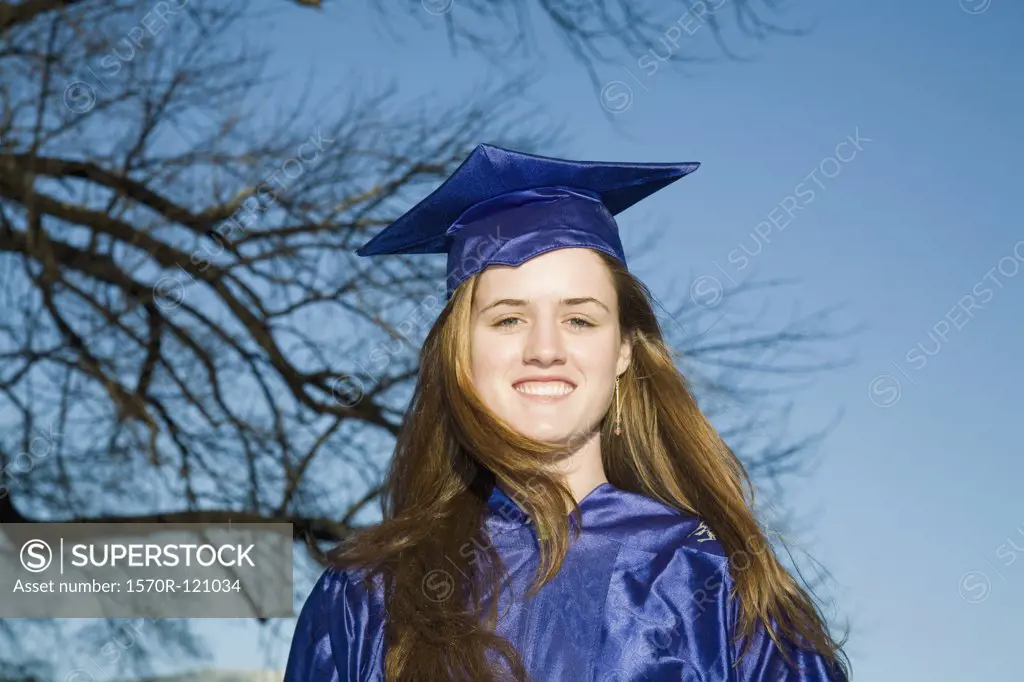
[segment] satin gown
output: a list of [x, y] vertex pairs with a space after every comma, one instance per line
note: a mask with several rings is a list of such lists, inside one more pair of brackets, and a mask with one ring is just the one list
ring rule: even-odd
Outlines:
[[[756, 633], [751, 652], [734, 668], [738, 651], [730, 644], [737, 617], [737, 601], [728, 598], [732, 585], [725, 552], [711, 531], [699, 520], [649, 498], [602, 483], [579, 502], [583, 530], [571, 547], [559, 575], [530, 601], [522, 600], [537, 565], [536, 530], [517, 504], [497, 486], [488, 500], [485, 529], [509, 572], [515, 595], [506, 590], [500, 594], [498, 631], [516, 646], [534, 682], [846, 682], [841, 673], [830, 671], [820, 656], [801, 650], [791, 651], [797, 667], [789, 667], [763, 628]], [[329, 569], [322, 574], [300, 612], [286, 667], [285, 682], [382, 682], [384, 628], [379, 587], [370, 591], [344, 571]], [[439, 570], [433, 587], [425, 580], [425, 589], [444, 589], [445, 577]]]

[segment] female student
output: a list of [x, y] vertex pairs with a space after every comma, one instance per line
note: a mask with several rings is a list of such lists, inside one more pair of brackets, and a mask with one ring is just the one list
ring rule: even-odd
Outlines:
[[744, 468], [698, 407], [662, 336], [648, 289], [628, 271], [614, 215], [696, 169], [699, 164], [638, 164], [579, 162], [530, 155], [481, 144], [440, 187], [361, 248], [358, 255], [447, 253], [446, 305], [424, 342], [416, 386], [385, 483], [383, 522], [355, 534], [337, 549], [301, 611], [287, 664], [285, 682], [485, 682], [501, 680], [568, 682], [820, 682], [848, 680], [847, 662], [810, 596], [780, 564], [752, 512], [752, 490]]

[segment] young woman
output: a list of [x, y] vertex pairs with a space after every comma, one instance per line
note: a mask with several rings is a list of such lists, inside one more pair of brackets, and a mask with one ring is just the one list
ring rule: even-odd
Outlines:
[[448, 253], [447, 303], [423, 345], [419, 378], [386, 480], [383, 523], [360, 531], [336, 550], [300, 613], [286, 670], [286, 682], [483, 682], [506, 680], [617, 682], [820, 682], [848, 680], [847, 663], [813, 601], [778, 561], [752, 512], [752, 490], [742, 465], [702, 414], [662, 337], [647, 288], [628, 272], [613, 215], [696, 169], [697, 164], [573, 163], [481, 144], [441, 187], [359, 250], [358, 254]]

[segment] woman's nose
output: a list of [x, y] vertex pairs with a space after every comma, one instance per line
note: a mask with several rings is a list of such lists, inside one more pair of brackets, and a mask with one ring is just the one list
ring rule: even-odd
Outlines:
[[548, 364], [556, 363], [564, 360], [565, 352], [563, 340], [556, 321], [538, 321], [533, 324], [529, 331], [526, 346], [524, 350], [524, 360], [529, 363]]

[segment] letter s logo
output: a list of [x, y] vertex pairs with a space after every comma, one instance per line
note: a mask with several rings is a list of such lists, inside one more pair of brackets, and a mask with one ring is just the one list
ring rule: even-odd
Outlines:
[[22, 564], [25, 569], [34, 573], [38, 573], [47, 569], [52, 561], [52, 551], [46, 542], [38, 539], [34, 539], [26, 542], [21, 549], [20, 558]]

